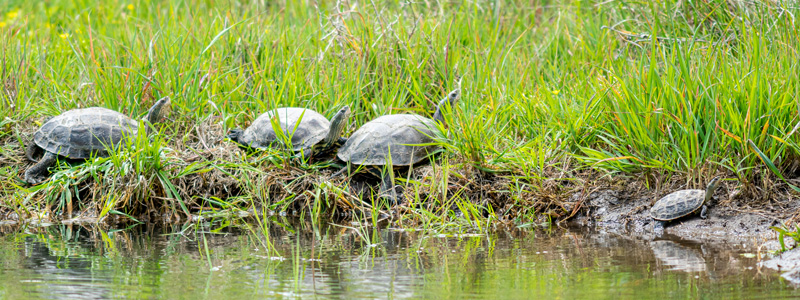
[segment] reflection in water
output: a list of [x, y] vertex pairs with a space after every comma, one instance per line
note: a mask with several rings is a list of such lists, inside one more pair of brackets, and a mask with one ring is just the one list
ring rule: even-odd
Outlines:
[[[112, 278], [102, 276], [102, 270], [93, 270], [91, 261], [78, 255], [70, 255], [70, 249], [52, 250], [47, 240], [41, 241], [34, 237], [30, 236], [24, 239], [24, 267], [33, 271], [37, 275], [33, 279], [22, 282], [22, 288], [29, 292], [31, 296], [53, 299], [106, 299], [110, 296], [108, 284]], [[74, 241], [80, 241], [84, 230], [66, 231], [74, 235]], [[59, 245], [61, 238], [69, 239], [69, 237], [58, 237], [54, 245]], [[49, 291], [59, 291], [53, 294]]]
[[274, 220], [266, 230], [243, 231], [227, 223], [204, 226], [190, 225], [165, 228], [138, 227], [116, 231], [98, 228], [62, 226], [25, 228], [6, 233], [0, 226], [0, 298], [96, 299], [115, 298], [225, 298], [315, 297], [349, 299], [402, 299], [411, 298], [494, 299], [501, 294], [505, 298], [597, 298], [601, 294], [646, 299], [659, 298], [770, 298], [800, 295], [798, 291], [782, 283], [777, 275], [748, 269], [756, 261], [739, 255], [740, 251], [724, 245], [703, 245], [677, 240], [644, 241], [617, 235], [581, 230], [511, 230], [481, 235], [449, 236], [423, 232], [369, 229], [360, 231], [340, 226], [315, 226], [309, 223]]
[[667, 266], [673, 267], [669, 270], [675, 270], [689, 272], [706, 272], [706, 262], [702, 255], [702, 253], [687, 246], [684, 246], [669, 240], [657, 240], [649, 243], [656, 258], [663, 262]]

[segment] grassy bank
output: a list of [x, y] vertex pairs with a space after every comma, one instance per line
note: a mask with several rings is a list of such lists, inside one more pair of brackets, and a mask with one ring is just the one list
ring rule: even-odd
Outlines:
[[[394, 209], [402, 219], [414, 223], [482, 226], [494, 219], [528, 222], [538, 215], [564, 217], [573, 214], [577, 203], [570, 196], [598, 178], [642, 180], [649, 189], [702, 185], [713, 174], [724, 174], [743, 202], [764, 203], [795, 194], [799, 169], [797, 127], [800, 123], [797, 4], [739, 1], [673, 1], [630, 3], [611, 1], [582, 1], [559, 3], [473, 1], [461, 2], [331, 1], [309, 4], [299, 1], [160, 1], [57, 1], [42, 2], [6, 0], [0, 10], [0, 129], [1, 219], [37, 216], [129, 216], [146, 221], [153, 218], [184, 219], [193, 214], [257, 208], [327, 216], [371, 204], [373, 213], [386, 208], [366, 202], [350, 180], [328, 177], [336, 169], [323, 162], [303, 164], [277, 151], [248, 155], [221, 138], [228, 129], [246, 126], [260, 113], [278, 106], [304, 106], [330, 116], [344, 104], [354, 109], [345, 135], [379, 115], [408, 112], [431, 115], [435, 104], [462, 79], [462, 99], [447, 118], [448, 129], [439, 139], [445, 150], [433, 163], [396, 177], [405, 187], [406, 205]], [[77, 107], [102, 106], [140, 117], [154, 101], [163, 96], [172, 97], [172, 114], [157, 136], [105, 158], [59, 168], [45, 185], [25, 186], [19, 177], [31, 164], [24, 159], [23, 146], [43, 119]], [[457, 206], [464, 216], [450, 214]]]

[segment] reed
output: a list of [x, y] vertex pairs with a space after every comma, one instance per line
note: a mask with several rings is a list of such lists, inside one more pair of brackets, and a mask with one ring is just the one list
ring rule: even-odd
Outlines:
[[[79, 214], [101, 218], [114, 214], [140, 219], [144, 215], [176, 220], [211, 211], [253, 211], [307, 211], [314, 217], [369, 210], [389, 211], [354, 191], [347, 180], [330, 178], [336, 162], [299, 162], [281, 151], [243, 153], [222, 138], [228, 129], [247, 126], [259, 113], [281, 106], [309, 107], [329, 116], [345, 104], [353, 109], [345, 135], [372, 119], [383, 114], [410, 112], [430, 116], [437, 102], [460, 81], [463, 95], [456, 108], [446, 112], [446, 125], [437, 139], [444, 149], [431, 164], [416, 167], [397, 180], [404, 185], [409, 205], [395, 210], [406, 214], [401, 219], [416, 224], [463, 224], [484, 229], [491, 220], [529, 219], [542, 213], [562, 218], [570, 213], [562, 204], [570, 195], [553, 186], [565, 181], [589, 182], [582, 174], [636, 177], [680, 178], [690, 183], [720, 172], [738, 178], [747, 193], [772, 189], [787, 192], [798, 173], [799, 86], [797, 5], [789, 2], [707, 1], [618, 2], [606, 1], [529, 2], [525, 1], [414, 2], [378, 1], [317, 1], [313, 5], [299, 1], [139, 1], [57, 0], [45, 2], [10, 0], [0, 10], [0, 201], [4, 218]], [[18, 177], [30, 164], [23, 159], [23, 146], [43, 119], [77, 107], [102, 106], [140, 117], [158, 97], [172, 97], [172, 115], [160, 132], [108, 157], [61, 166], [44, 185], [28, 187]], [[755, 198], [765, 201], [775, 193]]]

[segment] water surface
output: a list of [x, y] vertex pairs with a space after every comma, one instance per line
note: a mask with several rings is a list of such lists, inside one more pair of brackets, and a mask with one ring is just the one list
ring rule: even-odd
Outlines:
[[261, 230], [234, 229], [225, 222], [203, 227], [192, 225], [152, 228], [142, 226], [120, 229], [73, 225], [18, 228], [0, 226], [0, 299], [97, 299], [120, 298], [206, 299], [241, 298], [370, 299], [378, 298], [399, 299], [542, 299], [662, 299], [685, 298], [767, 299], [800, 297], [800, 292], [787, 284], [775, 272], [757, 268], [751, 245], [731, 244], [702, 244], [670, 238], [653, 241], [579, 229], [513, 230], [486, 234], [444, 235], [421, 231], [374, 229], [355, 230], [346, 227], [282, 221], [275, 220], [264, 234]]

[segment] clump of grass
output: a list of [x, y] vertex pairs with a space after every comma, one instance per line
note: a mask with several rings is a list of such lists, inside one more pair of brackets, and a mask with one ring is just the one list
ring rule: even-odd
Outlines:
[[[352, 188], [358, 184], [329, 178], [330, 164], [296, 162], [280, 150], [245, 154], [221, 139], [228, 128], [246, 127], [259, 113], [282, 106], [305, 106], [328, 116], [345, 104], [353, 109], [347, 133], [379, 115], [410, 112], [426, 115], [460, 79], [463, 95], [457, 107], [447, 113], [447, 125], [438, 139], [445, 151], [428, 167], [413, 168], [410, 176], [396, 176], [405, 187], [406, 206], [391, 209], [410, 224], [455, 224], [482, 228], [495, 220], [533, 219], [538, 213], [560, 219], [574, 214], [576, 182], [591, 182], [599, 175], [694, 182], [721, 171], [740, 180], [745, 195], [765, 203], [777, 193], [794, 193], [798, 171], [798, 60], [797, 7], [781, 3], [671, 1], [632, 3], [580, 1], [544, 5], [520, 1], [392, 5], [381, 1], [346, 7], [342, 2], [322, 2], [313, 7], [293, 2], [257, 2], [226, 5], [197, 1], [136, 2], [59, 0], [46, 2], [11, 1], [0, 10], [0, 57], [0, 171], [3, 175], [0, 210], [21, 212], [51, 209], [69, 215], [69, 204], [96, 211], [95, 216], [117, 213], [137, 218], [143, 213], [184, 218], [201, 211], [253, 209], [311, 211], [315, 217], [378, 207]], [[173, 118], [152, 143], [119, 150], [116, 155], [58, 169], [50, 183], [37, 187], [22, 187], [14, 178], [26, 168], [20, 147], [36, 127], [30, 122], [74, 108], [99, 105], [130, 114], [140, 114], [157, 95], [173, 95]]]
[[[784, 225], [770, 227], [778, 233], [778, 241], [781, 247], [780, 252], [784, 252], [792, 249], [797, 246], [800, 242], [800, 224], [796, 224], [794, 228]], [[785, 237], [789, 237], [794, 241], [794, 245], [790, 248], [786, 247], [784, 239]]]

